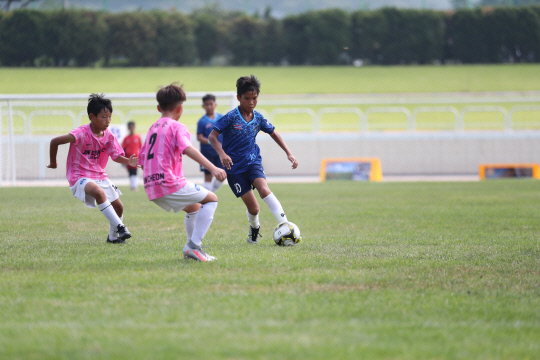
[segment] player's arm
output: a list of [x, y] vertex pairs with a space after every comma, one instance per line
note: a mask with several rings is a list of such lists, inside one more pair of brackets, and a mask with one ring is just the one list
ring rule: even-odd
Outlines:
[[296, 169], [298, 165], [298, 162], [294, 156], [291, 152], [286, 144], [280, 135], [277, 131], [273, 131], [273, 132], [269, 134], [274, 141], [284, 150], [287, 156], [287, 157], [292, 164], [292, 169]]
[[223, 166], [229, 170], [230, 170], [232, 165], [233, 165], [232, 159], [225, 153], [220, 142], [219, 143], [218, 137], [220, 133], [214, 129], [210, 134], [208, 138], [210, 142], [210, 143], [219, 156], [221, 162]]
[[209, 139], [205, 137], [202, 133], [198, 133], [197, 136], [197, 140], [201, 143], [205, 145], [208, 144], [209, 140]]
[[138, 157], [134, 154], [133, 154], [128, 158], [124, 156], [120, 155], [114, 159], [113, 160], [113, 161], [124, 165], [128, 165], [132, 167], [138, 167]]
[[185, 154], [211, 172], [213, 176], [220, 181], [225, 180], [226, 176], [226, 172], [222, 169], [220, 169], [215, 166], [195, 148], [190, 146], [184, 150], [184, 154]]
[[75, 135], [71, 134], [67, 134], [65, 135], [59, 136], [52, 139], [50, 143], [50, 163], [46, 166], [47, 168], [56, 169], [57, 167], [57, 154], [59, 145], [62, 145], [68, 143], [72, 143], [76, 141]]

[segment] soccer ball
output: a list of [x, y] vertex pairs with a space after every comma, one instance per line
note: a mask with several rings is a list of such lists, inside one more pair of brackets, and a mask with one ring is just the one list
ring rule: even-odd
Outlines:
[[278, 246], [292, 246], [299, 242], [301, 242], [301, 238], [300, 231], [297, 225], [291, 222], [282, 222], [277, 225], [274, 230], [273, 235], [274, 240]]

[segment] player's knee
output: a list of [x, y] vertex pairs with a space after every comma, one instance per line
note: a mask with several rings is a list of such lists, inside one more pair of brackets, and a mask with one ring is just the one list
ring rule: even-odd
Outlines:
[[266, 197], [271, 194], [271, 189], [270, 191], [269, 187], [265, 186], [258, 190], [259, 194], [259, 195], [262, 199]]
[[107, 199], [105, 192], [100, 188], [96, 188], [92, 195], [96, 200], [98, 204], [101, 204], [108, 200]]
[[183, 210], [184, 211], [187, 213], [192, 213], [196, 212], [200, 209], [201, 205], [202, 204], [197, 203], [185, 207]]
[[255, 204], [248, 207], [248, 211], [251, 215], [255, 215], [259, 214], [260, 210], [260, 208], [258, 204], [255, 205]]
[[204, 205], [204, 203], [213, 202], [217, 202], [218, 200], [218, 198], [216, 194], [212, 192], [208, 192], [208, 194], [202, 202]]

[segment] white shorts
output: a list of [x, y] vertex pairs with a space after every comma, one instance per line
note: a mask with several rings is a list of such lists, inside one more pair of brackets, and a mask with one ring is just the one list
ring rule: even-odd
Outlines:
[[84, 189], [86, 185], [90, 182], [97, 184], [100, 188], [104, 190], [108, 201], [112, 202], [119, 198], [120, 195], [122, 195], [121, 191], [108, 179], [103, 180], [99, 180], [87, 178], [82, 178], [77, 180], [76, 184], [69, 189], [73, 192], [73, 196], [85, 203], [87, 207], [94, 208], [96, 204], [95, 198], [90, 195], [86, 194]]
[[175, 212], [181, 211], [186, 207], [193, 204], [198, 203], [205, 199], [209, 191], [203, 187], [190, 182], [186, 182], [188, 183], [181, 189], [171, 194], [152, 200], [155, 204], [159, 206], [168, 212], [172, 210]]

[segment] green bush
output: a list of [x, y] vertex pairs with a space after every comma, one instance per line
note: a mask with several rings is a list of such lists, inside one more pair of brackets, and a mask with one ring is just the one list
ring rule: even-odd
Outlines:
[[45, 53], [55, 66], [65, 66], [71, 64], [79, 66], [85, 66], [92, 65], [97, 61], [103, 58], [105, 47], [105, 41], [107, 37], [108, 27], [104, 20], [102, 13], [87, 11], [60, 11], [47, 13], [46, 24], [43, 34], [45, 43], [47, 44]]
[[47, 47], [52, 45], [44, 42], [43, 36], [44, 26], [46, 16], [43, 12], [28, 10], [16, 10], [3, 15], [0, 24], [0, 60], [2, 64], [9, 66], [34, 66], [37, 59], [45, 55]]

